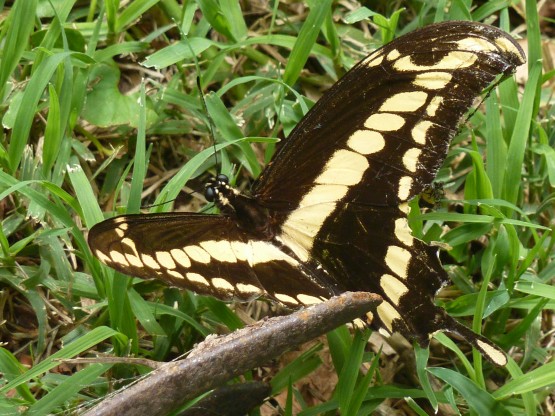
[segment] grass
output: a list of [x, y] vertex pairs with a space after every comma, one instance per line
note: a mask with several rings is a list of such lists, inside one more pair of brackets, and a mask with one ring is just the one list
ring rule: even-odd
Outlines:
[[[502, 84], [462, 128], [438, 177], [447, 197], [440, 207], [415, 218], [415, 233], [430, 241], [440, 241], [451, 249], [441, 254], [454, 284], [437, 299], [451, 315], [472, 320], [473, 330], [482, 332], [511, 354], [507, 370], [493, 369], [476, 355], [469, 357], [446, 335], [437, 334], [430, 350], [416, 349], [416, 372], [412, 372], [398, 355], [368, 348], [367, 335], [340, 328], [318, 341], [288, 365], [264, 370], [286, 414], [316, 415], [341, 409], [343, 415], [368, 414], [378, 407], [385, 412], [408, 406], [414, 414], [426, 414], [436, 408], [447, 413], [536, 415], [549, 413], [555, 381], [552, 311], [555, 307], [553, 231], [555, 171], [552, 82], [554, 71], [542, 73], [539, 19], [534, 2], [526, 2], [526, 9], [511, 9], [501, 2], [486, 2], [469, 10], [461, 1], [446, 9], [443, 2], [395, 10], [390, 2], [376, 2], [376, 10], [358, 9], [355, 3], [312, 2], [313, 7], [273, 2], [264, 9], [240, 9], [236, 2], [198, 0], [182, 6], [173, 0], [120, 2], [109, 0], [84, 5], [62, 2], [17, 1], [10, 8], [3, 4], [0, 36], [3, 46], [0, 69], [2, 132], [0, 138], [0, 204], [2, 223], [0, 230], [0, 335], [0, 414], [76, 413], [144, 373], [144, 366], [103, 364], [81, 365], [57, 361], [76, 357], [131, 356], [167, 361], [186, 351], [210, 333], [239, 328], [244, 322], [221, 301], [118, 275], [95, 260], [86, 243], [86, 230], [105, 217], [150, 206], [150, 211], [168, 211], [174, 206], [196, 211], [203, 201], [195, 192], [215, 169], [207, 116], [199, 100], [195, 77], [200, 75], [215, 133], [221, 168], [242, 189], [259, 173], [273, 152], [276, 138], [288, 134], [317, 97], [352, 65], [388, 39], [434, 21], [461, 19], [492, 21], [498, 15], [503, 29], [513, 29], [528, 40], [529, 64], [524, 87], [510, 80]], [[316, 405], [300, 389], [301, 382], [321, 367], [328, 356], [333, 364], [326, 376], [338, 380], [333, 394]], [[254, 304], [248, 310], [256, 320], [265, 313], [253, 312]]]

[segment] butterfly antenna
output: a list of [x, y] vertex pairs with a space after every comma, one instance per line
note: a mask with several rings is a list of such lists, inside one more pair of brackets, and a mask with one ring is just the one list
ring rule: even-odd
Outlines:
[[208, 111], [202, 87], [201, 82], [200, 76], [197, 76], [197, 87], [199, 91], [200, 100], [206, 115], [208, 119], [208, 124], [210, 135], [212, 139], [214, 152], [215, 163], [218, 175], [220, 171], [217, 155], [214, 130], [214, 124], [212, 119]]
[[208, 121], [208, 126], [210, 135], [213, 143], [215, 163], [218, 175], [220, 173], [215, 140], [214, 127], [213, 119], [211, 117], [208, 111], [204, 95], [201, 81], [200, 76], [200, 66], [197, 57], [191, 44], [186, 34], [181, 32], [182, 37], [190, 52], [192, 57], [193, 57], [197, 73], [196, 82], [202, 107], [207, 117]]

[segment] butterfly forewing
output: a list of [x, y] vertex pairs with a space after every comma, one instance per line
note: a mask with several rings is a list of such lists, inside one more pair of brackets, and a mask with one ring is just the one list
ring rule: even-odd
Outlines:
[[[334, 190], [321, 186], [319, 193], [331, 195], [344, 202], [353, 201], [380, 206], [393, 206], [414, 196], [431, 183], [447, 152], [449, 141], [456, 132], [461, 118], [469, 109], [480, 92], [501, 74], [509, 74], [524, 61], [522, 51], [504, 32], [489, 26], [467, 22], [449, 22], [428, 27], [397, 39], [378, 50], [359, 63], [327, 91], [292, 132], [254, 186], [253, 193], [258, 200], [268, 206], [296, 208], [318, 184], [345, 186]], [[289, 174], [292, 164], [294, 160], [295, 175]]]
[[179, 287], [188, 288], [200, 294], [211, 295], [224, 300], [235, 299], [245, 301], [261, 296], [267, 296], [291, 306], [307, 303], [316, 303], [330, 296], [330, 291], [320, 285], [304, 266], [268, 241], [257, 240], [237, 227], [231, 219], [222, 216], [187, 213], [172, 213], [171, 214], [127, 215], [107, 220], [92, 228], [89, 234], [89, 242], [94, 254], [103, 262], [122, 273], [147, 279], [158, 278]]
[[[430, 26], [397, 39], [375, 52], [355, 66], [322, 97], [281, 145], [275, 156], [253, 186], [252, 198], [244, 199], [224, 181], [214, 194], [223, 216], [180, 214], [126, 216], [103, 222], [92, 229], [89, 238], [91, 248], [102, 261], [124, 273], [147, 278], [157, 277], [176, 285], [221, 298], [249, 299], [263, 294], [291, 306], [313, 304], [345, 290], [376, 292], [384, 297], [375, 321], [391, 332], [398, 331], [425, 346], [434, 331], [445, 330], [460, 334], [492, 361], [501, 365], [506, 362], [503, 353], [489, 342], [461, 325], [434, 304], [434, 294], [449, 280], [437, 257], [437, 250], [413, 238], [407, 224], [407, 201], [430, 185], [443, 161], [460, 121], [483, 89], [500, 77], [511, 73], [525, 60], [522, 49], [504, 32], [489, 26], [468, 22], [449, 22]], [[256, 230], [250, 230], [245, 224], [256, 224]]]

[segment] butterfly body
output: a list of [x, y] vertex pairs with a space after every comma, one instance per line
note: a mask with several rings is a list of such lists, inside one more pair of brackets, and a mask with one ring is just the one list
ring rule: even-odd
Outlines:
[[506, 357], [486, 339], [467, 329], [434, 304], [434, 295], [449, 279], [439, 261], [436, 249], [413, 237], [407, 222], [408, 201], [431, 184], [444, 159], [459, 122], [483, 89], [499, 77], [511, 74], [524, 60], [521, 48], [505, 33], [489, 26], [467, 22], [448, 22], [430, 26], [395, 40], [358, 63], [322, 97], [282, 144], [247, 196], [230, 187], [227, 178], [220, 175], [206, 186], [206, 197], [219, 205], [222, 215], [183, 213], [122, 216], [102, 222], [91, 229], [88, 241], [99, 260], [124, 273], [145, 278], [160, 278], [172, 284], [221, 298], [246, 300], [264, 295], [293, 308], [320, 302], [343, 291], [365, 291], [379, 293], [384, 299], [373, 322], [391, 332], [398, 331], [426, 346], [435, 331], [457, 332], [496, 364], [505, 365]]

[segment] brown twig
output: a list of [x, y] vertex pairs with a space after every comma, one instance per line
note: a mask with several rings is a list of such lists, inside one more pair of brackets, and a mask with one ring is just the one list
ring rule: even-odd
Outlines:
[[290, 315], [270, 319], [242, 329], [226, 336], [210, 338], [201, 343], [186, 359], [165, 364], [131, 386], [113, 395], [85, 413], [86, 416], [115, 415], [119, 416], [144, 414], [153, 415], [163, 415], [177, 408], [187, 401], [205, 392], [222, 385], [229, 380], [265, 363], [292, 348], [326, 333], [342, 324], [352, 321], [375, 309], [381, 301], [381, 297], [368, 293], [345, 293], [326, 302], [294, 313]]

